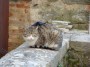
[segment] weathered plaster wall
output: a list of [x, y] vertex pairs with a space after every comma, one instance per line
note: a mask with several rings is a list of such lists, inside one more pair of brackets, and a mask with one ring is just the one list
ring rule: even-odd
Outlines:
[[30, 9], [31, 13], [31, 22], [40, 21], [40, 20], [43, 21], [57, 20], [61, 20], [68, 21], [72, 22], [73, 28], [74, 29], [82, 29], [87, 30], [88, 28], [88, 16], [87, 18], [88, 14], [88, 11], [87, 13], [85, 5], [81, 4], [66, 4], [61, 0], [43, 0], [45, 1], [39, 0], [32, 0], [31, 5], [31, 11]]
[[23, 42], [22, 35], [23, 27], [24, 29], [25, 25], [27, 25], [31, 23], [30, 20], [30, 1], [26, 0], [22, 0], [22, 1], [19, 0], [15, 1], [13, 0], [9, 2], [9, 50], [11, 50], [17, 47], [18, 46]]

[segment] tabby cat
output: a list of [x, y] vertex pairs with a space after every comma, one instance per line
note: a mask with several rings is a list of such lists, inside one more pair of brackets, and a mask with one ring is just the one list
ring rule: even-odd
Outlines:
[[49, 23], [37, 22], [35, 23], [29, 27], [25, 29], [24, 34], [23, 32], [23, 37], [26, 41], [28, 41], [26, 40], [31, 41], [36, 39], [36, 41], [34, 45], [33, 46], [31, 45], [30, 47], [38, 48], [42, 48], [54, 50], [60, 50], [58, 49], [62, 46], [62, 42], [63, 38], [62, 35], [62, 31], [61, 31], [51, 24]]

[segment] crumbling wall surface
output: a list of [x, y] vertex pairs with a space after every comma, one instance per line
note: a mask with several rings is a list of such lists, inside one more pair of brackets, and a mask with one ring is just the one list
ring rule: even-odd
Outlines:
[[23, 29], [25, 26], [26, 25], [30, 24], [30, 1], [26, 0], [27, 1], [21, 0], [16, 0], [18, 1], [12, 0], [10, 0], [9, 5], [9, 51], [15, 48], [20, 45], [23, 41], [22, 37], [22, 33]]
[[[73, 3], [71, 4], [64, 3], [62, 0], [43, 0], [45, 1], [41, 0], [32, 0], [31, 5], [31, 11], [30, 9], [31, 15], [31, 22], [40, 21], [46, 21], [57, 20], [66, 21], [70, 21], [73, 26], [73, 29], [80, 29], [87, 30], [88, 28], [88, 13], [86, 9], [86, 6], [82, 4], [76, 4], [78, 3], [74, 4]], [[67, 0], [68, 3], [70, 0]]]

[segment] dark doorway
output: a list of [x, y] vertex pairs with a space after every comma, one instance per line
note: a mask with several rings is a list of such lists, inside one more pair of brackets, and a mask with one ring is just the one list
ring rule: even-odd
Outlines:
[[9, 18], [9, 0], [0, 0], [0, 57], [4, 56], [8, 51], [8, 30], [9, 22], [8, 24]]

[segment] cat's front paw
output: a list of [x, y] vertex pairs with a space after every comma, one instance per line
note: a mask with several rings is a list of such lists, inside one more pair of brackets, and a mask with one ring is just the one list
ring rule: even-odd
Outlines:
[[31, 48], [35, 48], [35, 46], [28, 46]]
[[43, 46], [39, 45], [32, 45], [34, 46], [30, 46], [30, 48], [43, 48]]
[[52, 44], [48, 46], [48, 49], [58, 51], [60, 48], [59, 49], [58, 44]]

